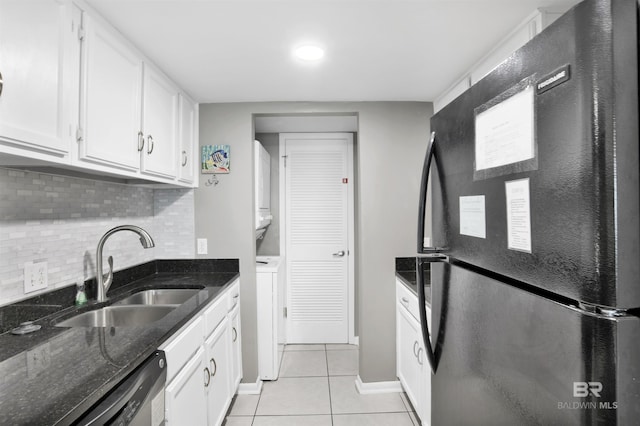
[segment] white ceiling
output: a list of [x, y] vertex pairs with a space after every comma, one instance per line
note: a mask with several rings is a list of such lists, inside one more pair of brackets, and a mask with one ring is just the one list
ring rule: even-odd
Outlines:
[[[574, 0], [240, 0], [86, 0], [198, 102], [321, 101], [431, 101], [445, 90], [507, 34], [537, 8], [578, 2]], [[300, 64], [291, 57], [293, 45], [309, 41], [321, 44], [326, 48], [325, 61], [314, 66]]]

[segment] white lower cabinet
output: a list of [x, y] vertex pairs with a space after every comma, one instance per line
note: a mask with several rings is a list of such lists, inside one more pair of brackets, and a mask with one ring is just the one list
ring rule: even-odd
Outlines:
[[229, 330], [229, 321], [226, 317], [216, 330], [205, 342], [208, 364], [205, 373], [209, 375], [206, 384], [206, 399], [209, 412], [208, 425], [219, 425], [223, 422], [227, 408], [231, 402], [235, 387], [232, 389], [231, 382], [232, 361], [230, 363]]
[[203, 425], [216, 426], [222, 424], [242, 376], [241, 362], [240, 343], [239, 294], [239, 281], [232, 286], [162, 345], [160, 349], [165, 351], [167, 362], [167, 385], [165, 389], [166, 425]]
[[165, 390], [165, 416], [167, 425], [203, 425], [207, 424], [207, 401], [205, 393], [203, 391], [207, 376], [203, 373], [206, 367], [204, 350], [200, 347], [194, 355], [180, 371], [180, 372], [169, 384]]
[[[241, 332], [240, 323], [240, 306], [239, 301], [230, 312], [231, 328], [231, 365], [232, 363], [231, 381], [233, 388], [237, 389], [243, 375], [242, 368]], [[239, 287], [235, 289], [239, 294]]]
[[[397, 281], [396, 288], [397, 297], [396, 310], [396, 341], [397, 363], [397, 375], [407, 395], [423, 425], [431, 425], [431, 372], [424, 346], [419, 318], [417, 296], [411, 292], [401, 283]], [[430, 322], [431, 311], [427, 306], [427, 317]]]

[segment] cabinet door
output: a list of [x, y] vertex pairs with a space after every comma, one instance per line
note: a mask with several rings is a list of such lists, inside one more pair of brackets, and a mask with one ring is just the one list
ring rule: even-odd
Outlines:
[[165, 393], [165, 405], [166, 409], [165, 413], [167, 426], [174, 425], [178, 426], [183, 425], [203, 425], [207, 424], [207, 408], [205, 394], [205, 385], [210, 378], [208, 373], [204, 350], [200, 347], [195, 355], [183, 368], [180, 372], [170, 383], [166, 388]]
[[425, 360], [424, 353], [420, 354], [421, 345], [421, 332], [420, 325], [416, 319], [401, 305], [397, 303], [397, 318], [396, 322], [397, 332], [397, 374], [407, 395], [420, 417], [422, 413], [421, 384], [422, 380], [422, 367], [419, 362], [419, 355]]
[[210, 373], [210, 379], [207, 389], [207, 394], [208, 422], [209, 426], [214, 426], [221, 425], [225, 417], [227, 409], [230, 404], [233, 395], [231, 389], [231, 371], [232, 367], [230, 357], [230, 352], [229, 321], [226, 317], [210, 337], [205, 342], [208, 366]]
[[81, 108], [83, 135], [80, 145], [79, 156], [81, 160], [99, 163], [132, 171], [138, 170], [140, 165], [139, 138], [141, 119], [142, 60], [116, 32], [100, 24], [86, 13], [84, 19], [85, 35], [83, 73], [83, 84]]
[[240, 304], [238, 303], [230, 313], [231, 327], [231, 346], [232, 368], [232, 378], [231, 382], [232, 386], [232, 393], [235, 394], [242, 377], [242, 364], [241, 341], [240, 312]]
[[197, 132], [196, 126], [197, 116], [197, 112], [196, 104], [191, 101], [183, 95], [179, 95], [179, 108], [180, 128], [179, 133], [180, 139], [180, 148], [179, 157], [180, 161], [179, 168], [178, 180], [188, 183], [193, 183], [195, 174], [197, 159], [195, 149], [197, 145], [197, 140], [196, 136]]
[[[68, 8], [61, 2], [53, 0], [26, 1], [22, 0], [1, 0], [0, 5], [0, 70], [3, 82], [0, 97], [0, 140], [15, 146], [62, 157], [69, 152], [70, 140], [69, 128], [70, 124], [64, 110], [70, 106], [70, 102], [77, 101], [68, 90], [73, 90], [71, 78], [74, 74], [71, 66], [79, 67], [79, 51], [77, 51], [74, 64], [72, 38], [72, 22], [67, 17]], [[75, 43], [79, 44], [76, 32]]]
[[172, 179], [176, 176], [177, 165], [176, 154], [177, 147], [176, 143], [177, 135], [176, 127], [177, 123], [178, 90], [168, 79], [151, 67], [145, 64], [144, 70], [143, 111], [143, 130], [145, 141], [145, 147], [142, 156], [142, 172]]

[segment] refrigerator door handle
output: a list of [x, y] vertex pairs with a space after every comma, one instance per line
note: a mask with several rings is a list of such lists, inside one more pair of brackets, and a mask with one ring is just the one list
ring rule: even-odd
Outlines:
[[424, 264], [429, 263], [442, 262], [447, 260], [446, 256], [442, 255], [433, 255], [428, 257], [417, 257], [416, 261], [418, 304], [422, 335], [425, 350], [430, 367], [433, 374], [436, 374], [437, 367], [435, 359], [435, 354], [431, 344], [429, 328], [426, 312], [426, 301], [424, 285]]
[[425, 219], [426, 205], [429, 176], [431, 168], [431, 162], [434, 157], [436, 140], [436, 133], [432, 131], [426, 153], [423, 168], [421, 182], [419, 204], [418, 222], [417, 241], [417, 252], [424, 254], [437, 253], [445, 249], [442, 248], [432, 247], [425, 247], [424, 244]]

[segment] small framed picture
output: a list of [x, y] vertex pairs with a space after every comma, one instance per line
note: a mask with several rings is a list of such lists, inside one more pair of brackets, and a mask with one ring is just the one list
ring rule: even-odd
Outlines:
[[222, 174], [230, 172], [230, 145], [202, 145], [201, 160], [201, 172], [209, 174]]

